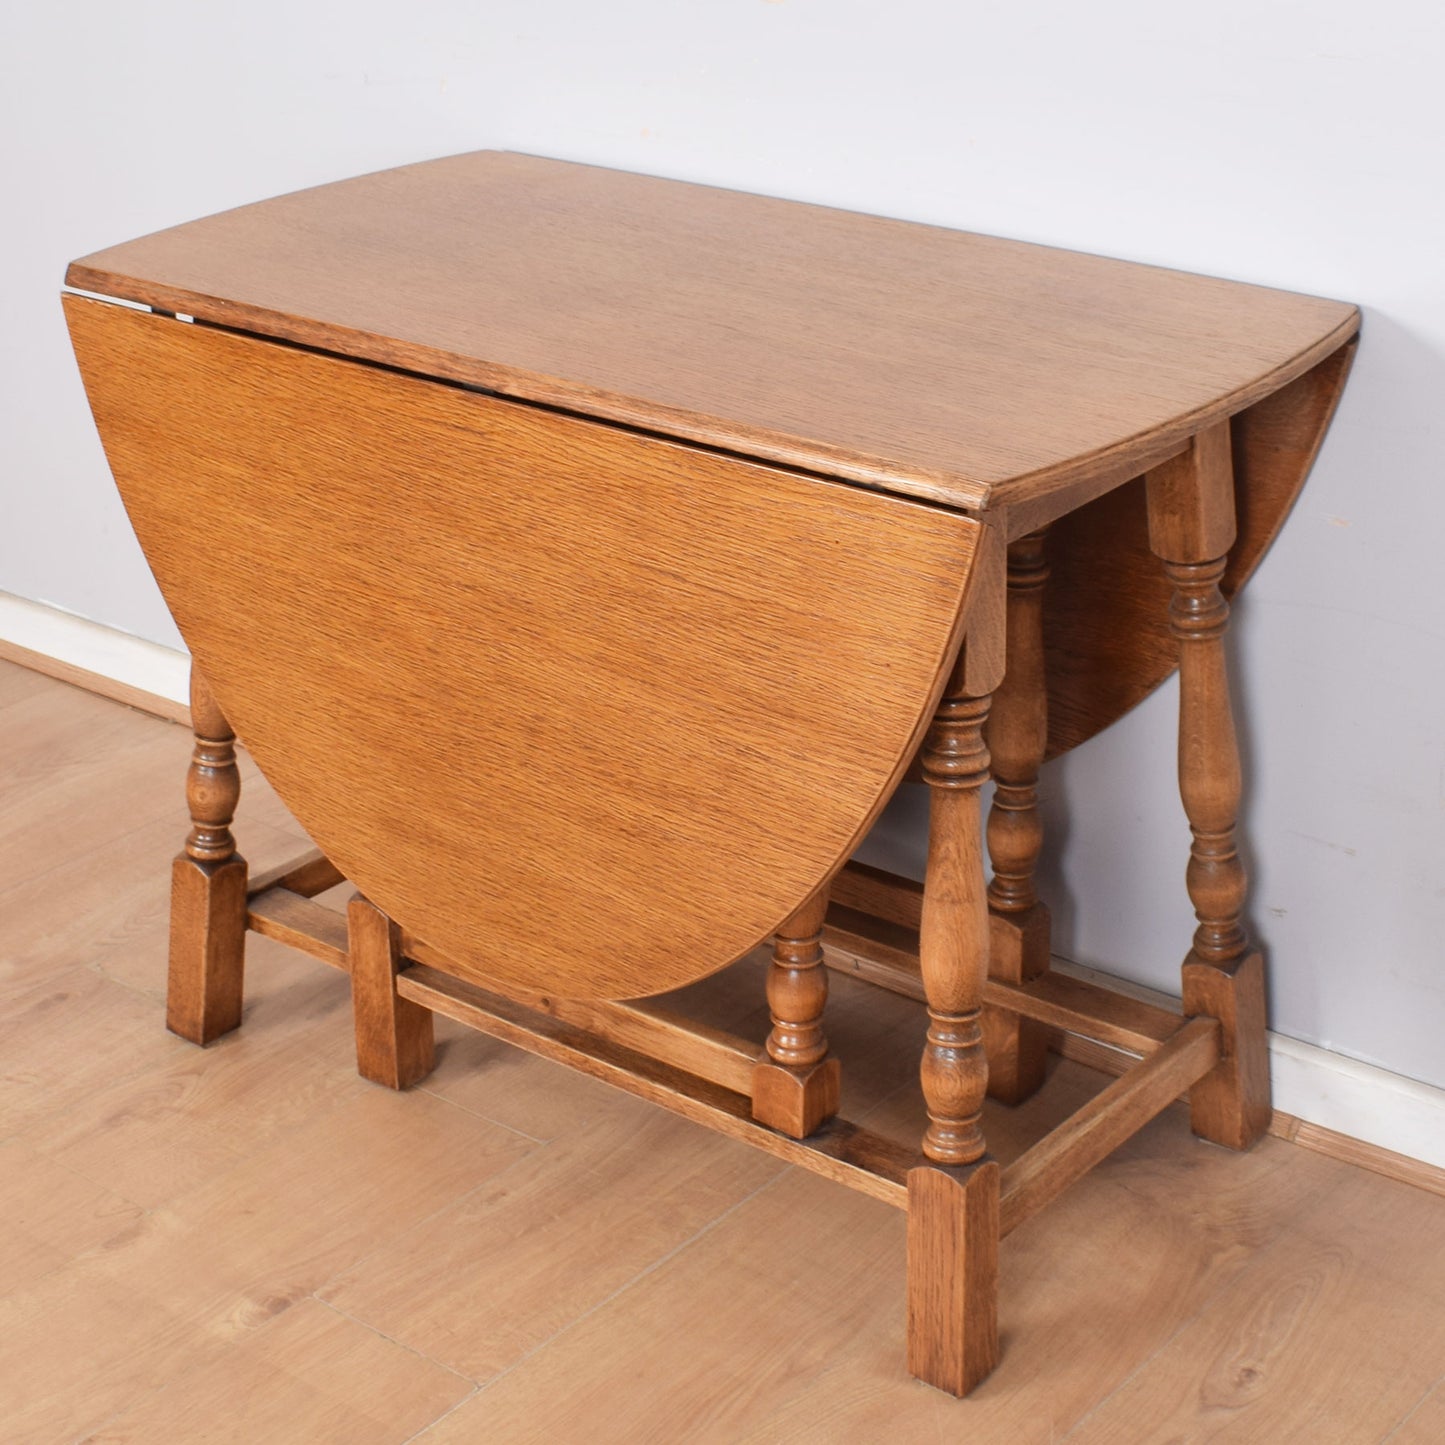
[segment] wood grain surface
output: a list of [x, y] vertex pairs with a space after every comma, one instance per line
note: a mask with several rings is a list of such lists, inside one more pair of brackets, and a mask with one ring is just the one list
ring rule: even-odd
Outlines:
[[494, 981], [582, 998], [656, 993], [726, 965], [772, 931], [848, 856], [907, 765], [955, 655], [979, 524], [943, 509], [741, 461], [214, 329], [72, 297], [66, 303], [93, 410], [137, 533], [183, 634], [237, 732], [328, 858], [398, 924]]
[[1342, 303], [1016, 242], [535, 157], [486, 151], [412, 165], [261, 202], [112, 248], [71, 265], [70, 285], [691, 440], [973, 508], [1015, 505], [1093, 475], [1121, 481], [1155, 463], [1195, 431], [1277, 389], [1338, 348], [1358, 327], [1358, 312]]

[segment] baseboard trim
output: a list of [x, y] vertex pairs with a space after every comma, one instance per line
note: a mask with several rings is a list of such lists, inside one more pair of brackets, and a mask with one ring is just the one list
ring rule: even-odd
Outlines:
[[1445, 1168], [1380, 1147], [1276, 1110], [1273, 1115], [1269, 1133], [1295, 1145], [1445, 1197]]
[[118, 631], [48, 605], [0, 592], [0, 658], [174, 722], [188, 723], [189, 659], [185, 653]]
[[[1271, 1130], [1279, 1138], [1445, 1196], [1445, 1091], [1280, 1034], [1270, 1034], [1270, 1059], [1276, 1109]], [[0, 657], [170, 720], [188, 723], [189, 658], [179, 652], [30, 600], [0, 593]], [[1059, 969], [1167, 1007], [1178, 1008], [1178, 999], [1063, 959], [1054, 960]], [[1067, 1034], [1057, 1040], [1061, 1053], [1097, 1068], [1118, 1073], [1127, 1057]]]

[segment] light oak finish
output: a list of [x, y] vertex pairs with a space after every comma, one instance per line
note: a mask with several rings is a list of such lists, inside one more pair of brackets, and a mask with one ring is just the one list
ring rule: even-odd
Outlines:
[[1150, 549], [1159, 557], [1171, 561], [1203, 562], [1226, 557], [1236, 541], [1237, 531], [1230, 426], [1223, 422], [1195, 436], [1184, 452], [1147, 474], [1145, 479], [1148, 507]]
[[908, 1366], [911, 1374], [955, 1396], [964, 1396], [992, 1372], [998, 1362], [998, 1241], [1000, 1237], [1000, 1184], [998, 1163], [985, 1157], [966, 1168], [941, 1168], [929, 1162], [911, 1169], [908, 1178]]
[[830, 903], [836, 907], [845, 907], [853, 912], [888, 921], [916, 932], [921, 922], [923, 888], [921, 883], [870, 865], [850, 861], [833, 880], [830, 889]]
[[521, 155], [479, 153], [411, 166], [265, 201], [83, 258], [66, 273], [72, 286], [717, 447], [973, 508], [1006, 505], [1105, 472], [1122, 481], [1180, 448], [1194, 432], [1276, 391], [1338, 348], [1358, 327], [1357, 311], [1341, 303], [1014, 242]]
[[[244, 925], [350, 971], [361, 1073], [396, 1089], [419, 1084], [433, 1067], [433, 1012], [576, 1069], [908, 1210], [908, 1356], [915, 1373], [955, 1395], [972, 1390], [998, 1362], [998, 1238], [1123, 1143], [1191, 1083], [1196, 1131], [1243, 1148], [1268, 1122], [1262, 965], [1243, 939], [1244, 880], [1233, 838], [1241, 787], [1221, 646], [1230, 553], [1241, 581], [1289, 508], [1340, 392], [1359, 315], [1346, 305], [1021, 245], [529, 158], [479, 154], [365, 177], [180, 227], [74, 264], [69, 284], [155, 308], [151, 314], [68, 295], [65, 310], [98, 427], [143, 548], [219, 705], [198, 693], [189, 865], [233, 867], [224, 787], [238, 777], [223, 707], [320, 849], [250, 892], [176, 882], [173, 1011], [193, 1016], [213, 974], [225, 985], [191, 1035], [203, 1040], [238, 1019]], [[1138, 562], [1161, 557], [1182, 668], [1181, 789], [1195, 839], [1187, 882], [1201, 924], [1184, 970], [1184, 1019], [1049, 976], [1049, 916], [1035, 889], [1041, 761], [1104, 726], [1170, 671]], [[826, 947], [843, 945], [859, 971], [926, 1001], [920, 1156], [837, 1116], [843, 1083], [825, 1031]], [[1140, 1061], [1009, 1171], [1003, 1197], [982, 1124], [987, 1088], [1024, 1109], [1045, 1080], [1047, 1041], [1060, 1030]], [[830, 913], [826, 889], [900, 780], [914, 772], [931, 787], [929, 853], [921, 897], [859, 874]], [[737, 1034], [632, 1001], [706, 980], [771, 935], [767, 1038], [741, 1091]], [[358, 887], [345, 940], [318, 895], [343, 878]], [[979, 802], [997, 751], [988, 884]], [[1065, 585], [1044, 594], [1046, 529]], [[1255, 495], [1236, 512], [1234, 458]]]
[[[834, 884], [834, 896], [875, 899], [879, 913], [835, 906], [829, 913], [824, 932], [825, 964], [909, 997], [923, 999], [926, 995], [920, 970], [918, 930], [889, 918], [916, 916], [923, 889], [917, 883], [880, 870], [850, 865]], [[1118, 1051], [1147, 1055], [1178, 1031], [1181, 1015], [1087, 981], [1050, 971], [1021, 986], [990, 978], [983, 984], [983, 999], [989, 1007], [1036, 1021], [1047, 1029], [1074, 1031]], [[855, 889], [853, 881], [862, 878], [864, 886]]]
[[88, 256], [69, 267], [67, 284], [214, 322], [756, 457], [989, 513], [1012, 539], [1067, 517], [1058, 550], [1066, 570], [1045, 619], [1050, 659], [1051, 754], [1067, 750], [1125, 713], [1175, 668], [1143, 526], [1120, 525], [1119, 486], [1186, 448], [1190, 437], [1229, 416], [1249, 499], [1227, 589], [1231, 596], [1257, 564], [1297, 495], [1339, 397], [1360, 317], [1345, 304], [1008, 241], [527, 156], [481, 152], [388, 171], [248, 206]]
[[997, 566], [980, 576], [961, 653], [922, 749], [922, 776], [930, 789], [929, 846], [919, 928], [919, 970], [929, 1017], [920, 1075], [928, 1118], [919, 1161], [908, 1175], [907, 1355], [912, 1374], [954, 1395], [965, 1395], [994, 1368], [998, 1359], [998, 1169], [987, 1155], [981, 1120], [989, 1073], [981, 1017], [989, 959], [990, 916], [983, 864], [982, 818], [979, 791], [990, 769], [984, 734], [991, 694], [1002, 678], [1006, 606]]
[[[662, 1002], [649, 999], [617, 1002], [565, 999], [543, 994], [513, 990], [514, 1001], [634, 1053], [644, 1054], [685, 1073], [691, 1074], [739, 1094], [748, 1095], [752, 1089], [758, 1053], [757, 1045], [729, 1032], [684, 1016]], [[495, 994], [494, 982], [472, 974], [429, 944], [402, 931], [401, 950], [407, 960], [462, 977]]]
[[989, 757], [983, 738], [992, 692], [1002, 677], [1005, 605], [999, 572], [981, 569], [964, 644], [922, 749], [922, 773], [930, 789], [929, 847], [919, 929], [919, 966], [930, 1019], [922, 1066], [923, 1089], [931, 1121], [922, 1144], [923, 1153], [938, 1164], [973, 1164], [986, 1149], [978, 1123], [988, 1075], [980, 1017], [989, 953], [989, 918], [983, 862], [982, 821], [979, 790], [988, 777]]
[[247, 902], [246, 927], [250, 930], [297, 948], [334, 968], [349, 972], [350, 964], [345, 920], [333, 910], [285, 887], [277, 885], [258, 893], [252, 893]]
[[253, 870], [250, 876], [249, 892], [253, 897], [276, 887], [308, 899], [345, 881], [341, 873], [319, 849], [312, 847], [295, 857], [265, 870]]
[[[1229, 1430], [1242, 1439], [1435, 1441], [1445, 1334], [1445, 1258], [1421, 1245], [1445, 1229], [1445, 1199], [1273, 1137], [1243, 1156], [1201, 1146], [1171, 1110], [1006, 1240], [1000, 1253], [1002, 1362], [963, 1406], [908, 1379], [898, 1342], [906, 1226], [895, 1210], [442, 1020], [446, 1048], [436, 1074], [402, 1099], [360, 1081], [351, 1068], [347, 982], [263, 938], [250, 940], [248, 1026], [201, 1054], [155, 1026], [165, 987], [165, 861], [184, 818], [175, 781], [191, 748], [189, 732], [0, 663], [0, 720], [11, 787], [5, 819], [32, 842], [25, 872], [0, 881], [7, 945], [0, 977], [0, 1197], [14, 1250], [0, 1249], [0, 1358], [8, 1431], [23, 1440], [105, 1437], [178, 1440], [264, 1422], [247, 1437], [283, 1440], [293, 1417], [310, 1439], [333, 1420], [349, 1445], [548, 1438], [622, 1441], [696, 1434], [743, 1441], [953, 1438], [961, 1415], [979, 1440], [1135, 1439], [1141, 1420], [1166, 1422], [1182, 1438]], [[1038, 1095], [1017, 1109], [985, 1105], [992, 1150], [1011, 1160], [1104, 1081], [1063, 1060]], [[835, 976], [828, 1021], [835, 1048], [913, 1028], [914, 1002]], [[854, 1066], [849, 1114], [913, 1149], [924, 1116], [917, 1084]], [[53, 833], [49, 799], [18, 784], [39, 774], [60, 786], [92, 757], [98, 735], [113, 766], [85, 775], [89, 804], [74, 831]], [[248, 776], [238, 835], [259, 874], [305, 847], [299, 832], [252, 821], [266, 787]], [[753, 962], [715, 980], [745, 1010], [763, 969]], [[796, 1291], [801, 1220], [809, 1260], [825, 1260]]]
[[1191, 957], [1181, 970], [1185, 1012], [1218, 1020], [1222, 1028], [1220, 1060], [1216, 1067], [1191, 1093], [1191, 1122], [1196, 1134], [1235, 1149], [1249, 1148], [1269, 1127], [1271, 1104], [1263, 956], [1255, 951], [1223, 967]]
[[827, 909], [827, 891], [819, 892], [779, 930], [774, 940], [773, 957], [766, 984], [771, 1026], [762, 1056], [757, 1062], [750, 1088], [754, 1118], [799, 1140], [806, 1137], [837, 1112], [841, 1087], [840, 1061], [829, 1055], [822, 1019], [828, 991], [821, 936]]
[[[1045, 838], [1038, 806], [1038, 780], [1048, 741], [1047, 697], [1043, 628], [1043, 596], [1048, 576], [1046, 533], [1041, 530], [1012, 543], [1008, 549], [1006, 671], [993, 696], [987, 735], [995, 792], [987, 823], [987, 844], [993, 872], [988, 891], [990, 914], [989, 977], [1008, 983], [1025, 983], [1045, 973], [1049, 967], [1051, 922], [1048, 907], [1039, 897], [1033, 879]], [[1035, 1092], [1044, 1080], [1047, 1042], [1043, 1029], [1021, 1016], [986, 1007], [983, 1018], [991, 1097], [1016, 1104]]]
[[190, 694], [195, 743], [185, 785], [192, 825], [183, 850], [173, 861], [167, 1027], [194, 1043], [205, 1045], [238, 1026], [241, 1020], [246, 922], [247, 864], [237, 851], [230, 827], [240, 797], [241, 783], [235, 755], [235, 736], [200, 671], [193, 667]]
[[[68, 297], [72, 331], [113, 470], [183, 633], [258, 761], [328, 858], [395, 921], [498, 981], [581, 998], [657, 993], [728, 964], [776, 929], [844, 858], [880, 809], [917, 745], [954, 654], [978, 525], [956, 514], [155, 316]], [[716, 839], [741, 836], [763, 812], [809, 820], [805, 830], [758, 835], [749, 849], [718, 849]], [[425, 501], [396, 510], [394, 491], [425, 475]], [[293, 434], [268, 418], [304, 412], [313, 423]], [[189, 486], [206, 486], [214, 507], [201, 514], [187, 500]], [[231, 546], [211, 549], [220, 508]], [[288, 637], [282, 649], [254, 648], [257, 634]], [[297, 614], [331, 621], [298, 631]]]
[[356, 894], [347, 905], [347, 931], [358, 1070], [363, 1077], [393, 1089], [405, 1089], [427, 1077], [434, 1065], [434, 1036], [432, 1012], [398, 995], [396, 979], [403, 966], [400, 928], [366, 898]]
[[1270, 1104], [1262, 958], [1250, 953], [1243, 921], [1247, 881], [1234, 836], [1242, 792], [1242, 778], [1223, 641], [1230, 609], [1220, 587], [1236, 532], [1233, 473], [1228, 428], [1198, 437], [1186, 456], [1147, 477], [1150, 541], [1174, 589], [1169, 620], [1180, 649], [1179, 785], [1193, 840], [1185, 880], [1199, 923], [1182, 971], [1184, 1013], [1214, 1017], [1222, 1023], [1220, 1062], [1192, 1094], [1191, 1119], [1196, 1134], [1232, 1148], [1248, 1148], [1268, 1127]]

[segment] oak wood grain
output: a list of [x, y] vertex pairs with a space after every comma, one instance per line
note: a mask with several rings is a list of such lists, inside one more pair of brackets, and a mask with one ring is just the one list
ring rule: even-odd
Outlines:
[[1196, 1134], [1232, 1148], [1249, 1148], [1267, 1129], [1271, 1107], [1262, 955], [1251, 953], [1243, 920], [1248, 880], [1235, 835], [1244, 784], [1223, 642], [1230, 609], [1220, 585], [1228, 563], [1224, 551], [1235, 537], [1235, 502], [1228, 431], [1220, 428], [1181, 459], [1146, 479], [1151, 542], [1174, 589], [1168, 617], [1181, 654], [1177, 778], [1192, 837], [1185, 883], [1199, 923], [1181, 973], [1184, 1012], [1216, 1017], [1223, 1028], [1218, 1065], [1191, 1096], [1191, 1119]]
[[1341, 303], [971, 234], [533, 157], [483, 152], [414, 165], [261, 202], [94, 254], [69, 268], [70, 285], [703, 443], [972, 507], [1007, 504], [1107, 471], [1120, 481], [1150, 465], [1202, 427], [1281, 387], [1342, 344], [1359, 325], [1355, 309]]
[[[725, 965], [774, 930], [842, 861], [876, 816], [917, 745], [957, 648], [978, 524], [937, 508], [714, 455], [173, 320], [70, 297], [66, 305], [97, 419], [136, 528], [181, 628], [241, 735], [298, 819], [339, 870], [400, 925], [496, 980], [578, 998], [654, 994]], [[755, 826], [767, 818], [808, 818], [807, 828]], [[212, 546], [222, 513], [229, 546]]]
[[997, 1162], [985, 1156], [968, 1169], [945, 1168], [927, 1160], [910, 1170], [908, 1178], [907, 1282], [907, 1364], [912, 1375], [955, 1396], [965, 1396], [996, 1367], [999, 1357], [998, 1306], [998, 1243], [1000, 1235], [1000, 1174]]
[[[985, 831], [992, 871], [988, 889], [990, 916], [989, 976], [1003, 982], [1022, 983], [1048, 972], [1052, 916], [1036, 890], [1034, 876], [1045, 840], [1038, 800], [1038, 777], [1047, 748], [1048, 730], [1042, 600], [1048, 577], [1046, 531], [1032, 533], [1010, 544], [1007, 556], [1007, 654], [1005, 674], [994, 694], [986, 737], [995, 789]], [[1042, 1086], [1048, 1046], [1044, 1032], [1033, 1021], [991, 1007], [983, 1013], [990, 1096], [1007, 1103], [1019, 1103]]]
[[774, 936], [773, 955], [765, 986], [771, 1027], [751, 1081], [752, 1112], [756, 1120], [800, 1140], [838, 1112], [841, 1087], [841, 1066], [837, 1056], [830, 1056], [822, 1020], [829, 989], [821, 938], [827, 910], [827, 893], [824, 889], [812, 897]]
[[[981, 1123], [988, 1068], [980, 1019], [988, 964], [989, 917], [983, 865], [982, 817], [979, 790], [988, 777], [989, 759], [982, 735], [989, 708], [989, 694], [974, 695], [973, 686], [993, 687], [1000, 672], [981, 672], [970, 685], [975, 613], [965, 645], [929, 731], [922, 754], [923, 777], [930, 787], [928, 856], [918, 940], [919, 973], [928, 1009], [929, 1024], [921, 1065], [921, 1078], [930, 1120], [921, 1145], [927, 1159], [943, 1165], [969, 1165], [983, 1156], [986, 1148]], [[991, 619], [1001, 632], [1001, 597]]]
[[247, 903], [246, 926], [249, 930], [277, 940], [306, 953], [331, 967], [344, 971], [350, 968], [347, 945], [346, 919], [337, 911], [278, 885], [250, 896]]
[[[629, 1001], [579, 1000], [513, 989], [512, 1000], [633, 1053], [640, 1053], [685, 1073], [694, 1074], [736, 1094], [749, 1094], [758, 1057], [757, 1045], [728, 1031], [686, 1016], [668, 1006], [669, 995], [662, 1000], [646, 999]], [[401, 943], [405, 959], [448, 973], [459, 973], [457, 965], [428, 943], [403, 932]], [[475, 978], [471, 980], [486, 988], [492, 981]]]
[[1151, 549], [1158, 557], [1181, 561], [1201, 562], [1226, 557], [1237, 539], [1235, 484], [1229, 423], [1219, 423], [1193, 437], [1187, 450], [1145, 474]]
[[312, 847], [283, 862], [261, 871], [253, 869], [249, 877], [248, 892], [253, 896], [276, 885], [287, 891], [309, 899], [345, 881], [341, 874], [319, 849]]
[[242, 1011], [246, 922], [247, 862], [238, 852], [231, 826], [242, 788], [233, 732], [201, 670], [191, 667], [190, 708], [195, 739], [186, 781], [186, 799], [192, 823], [182, 851], [173, 861], [166, 1022], [169, 1029], [196, 1044], [206, 1045], [239, 1025]]
[[358, 894], [349, 899], [346, 918], [358, 1071], [365, 1078], [396, 1090], [408, 1088], [427, 1076], [434, 1066], [434, 1030], [431, 1012], [397, 994], [396, 977], [403, 965], [400, 928], [369, 900]]
[[[1150, 1054], [1179, 1030], [1181, 1014], [1088, 981], [1052, 970], [1020, 985], [991, 977], [983, 983], [983, 1001], [989, 1007], [1030, 1019], [1052, 1030], [1067, 1030], [1136, 1055]], [[835, 905], [830, 911], [824, 933], [826, 965], [909, 997], [921, 999], [926, 996], [919, 961], [919, 930], [861, 910]], [[868, 883], [883, 908], [892, 900], [903, 900], [902, 913], [911, 895], [909, 880], [895, 879], [896, 887], [883, 883], [893, 876], [870, 868]]]

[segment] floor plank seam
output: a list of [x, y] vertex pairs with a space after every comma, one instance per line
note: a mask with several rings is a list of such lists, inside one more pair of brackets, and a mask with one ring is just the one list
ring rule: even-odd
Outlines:
[[[141, 1212], [133, 1224], [150, 1218], [171, 1204], [171, 1200], [162, 1205], [148, 1205], [121, 1192], [114, 1183], [109, 1183], [96, 1178], [85, 1170], [77, 1167], [69, 1161], [58, 1157], [37, 1141], [26, 1140], [21, 1134], [11, 1136], [34, 1150], [38, 1154], [94, 1187]], [[108, 1241], [104, 1241], [92, 1248], [103, 1249], [108, 1246]]]
[[795, 1167], [785, 1165], [772, 1177], [722, 1211], [696, 1232], [667, 1251], [642, 1269], [629, 1280], [593, 1304], [561, 1328], [534, 1346], [510, 1365], [479, 1385], [477, 1393], [485, 1393], [530, 1360], [583, 1323], [593, 1315], [632, 1289], [684, 1251], [707, 1236], [745, 1205], [796, 1171]]
[[[409, 1227], [415, 1231], [420, 1231], [433, 1220], [464, 1204], [479, 1192], [492, 1188], [514, 1170], [535, 1157], [537, 1149], [527, 1151], [512, 1162], [464, 1192], [449, 1199], [429, 1214], [413, 1221]], [[389, 1238], [381, 1241], [376, 1246], [346, 1263], [313, 1290], [314, 1297], [339, 1313], [346, 1313], [321, 1294], [344, 1276], [362, 1269], [374, 1256], [390, 1247], [395, 1242]], [[546, 1149], [547, 1145], [545, 1141], [539, 1141], [538, 1148]]]
[[80, 966], [88, 969], [106, 982], [126, 990], [150, 1003], [157, 1005], [157, 1025], [163, 1027], [165, 993], [163, 984], [154, 990], [115, 976], [106, 971], [101, 962], [97, 960]]
[[[912, 1094], [916, 1087], [915, 1083], [911, 1080], [886, 1093], [872, 1105], [856, 1117], [855, 1122], [861, 1127], [870, 1127], [873, 1119], [882, 1115], [895, 1100], [903, 1096]], [[839, 1110], [846, 1115], [847, 1110]]]
[[425, 1424], [418, 1430], [401, 1441], [398, 1445], [411, 1445], [447, 1418], [469, 1403], [480, 1393], [481, 1387], [474, 1385], [473, 1389], [459, 1401]]
[[540, 1138], [457, 1101], [436, 1089], [421, 1084], [414, 1086], [409, 1092], [425, 1094], [462, 1112], [470, 1117], [495, 1126], [537, 1145], [544, 1147], [552, 1143], [552, 1139]]
[[335, 1315], [350, 1322], [427, 1363], [472, 1386], [468, 1394], [474, 1393], [477, 1385], [475, 1380], [423, 1351], [387, 1333], [365, 1320], [350, 1313], [314, 1291], [309, 1295], [302, 1297], [312, 1300]]
[[[9, 902], [12, 895], [18, 896], [22, 891], [31, 890], [55, 873], [70, 869], [96, 854], [124, 843], [126, 839], [169, 818], [176, 818], [177, 810], [173, 804], [167, 804], [165, 808], [118, 834], [108, 836], [102, 841], [80, 851], [67, 852], [56, 862], [36, 875], [28, 875], [16, 881], [12, 881], [0, 889], [0, 905]], [[184, 822], [177, 821], [176, 834], [178, 840], [183, 840], [186, 832]], [[169, 867], [170, 854], [158, 861], [157, 867]]]
[[124, 1415], [134, 1401], [113, 1412], [96, 1425], [92, 1427], [88, 1427], [80, 1434], [71, 1438], [67, 1445], [87, 1445], [92, 1442], [113, 1424]]
[[1381, 1437], [1379, 1445], [1386, 1445], [1405, 1428], [1435, 1391], [1445, 1386], [1445, 1372], [1430, 1384], [1405, 1414], [1392, 1426], [1387, 1435]]

